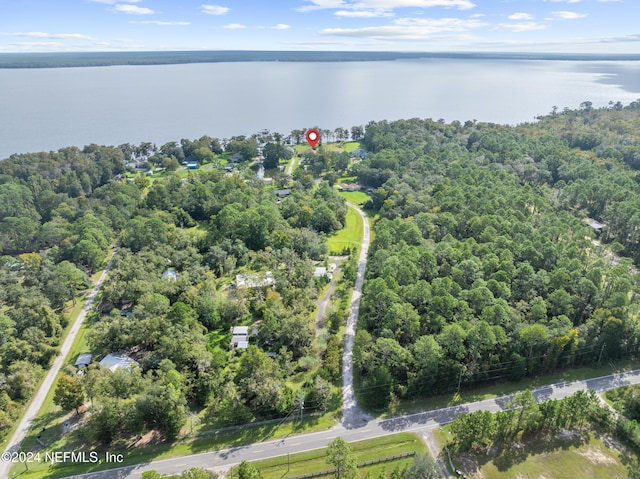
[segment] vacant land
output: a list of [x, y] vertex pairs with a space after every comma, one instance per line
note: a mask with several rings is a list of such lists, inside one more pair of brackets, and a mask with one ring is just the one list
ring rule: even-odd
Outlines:
[[[491, 448], [488, 454], [483, 453], [476, 455], [468, 453], [461, 453], [454, 456], [453, 461], [456, 467], [465, 471], [467, 477], [475, 479], [540, 479], [587, 478], [610, 479], [638, 478], [634, 471], [638, 471], [640, 464], [635, 456], [631, 454], [616, 441], [593, 432], [581, 435], [576, 432], [565, 432], [555, 439], [536, 439], [503, 449]], [[445, 427], [435, 434], [436, 438], [441, 444], [447, 440], [447, 431]]]
[[363, 220], [359, 213], [348, 207], [346, 217], [346, 226], [327, 238], [327, 244], [330, 254], [342, 254], [344, 250], [349, 248], [358, 247], [363, 235]]
[[[320, 449], [311, 451], [254, 462], [264, 479], [279, 479], [328, 470], [333, 467], [326, 462], [326, 449]], [[385, 458], [412, 452], [425, 453], [427, 447], [418, 436], [408, 433], [402, 433], [370, 440], [351, 443], [350, 445], [359, 463]], [[388, 475], [397, 467], [401, 468], [413, 461], [413, 457], [409, 457], [358, 468], [358, 477], [364, 478], [368, 473], [373, 477], [378, 477], [379, 472], [386, 471]]]

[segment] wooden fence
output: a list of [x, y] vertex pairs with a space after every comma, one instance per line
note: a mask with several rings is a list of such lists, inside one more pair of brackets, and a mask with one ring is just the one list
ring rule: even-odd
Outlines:
[[[381, 463], [388, 462], [415, 456], [416, 451], [410, 452], [373, 460], [360, 463], [357, 464], [357, 467], [364, 467]], [[292, 477], [291, 479], [307, 479], [326, 476], [333, 474], [337, 471], [335, 468], [331, 469]]]

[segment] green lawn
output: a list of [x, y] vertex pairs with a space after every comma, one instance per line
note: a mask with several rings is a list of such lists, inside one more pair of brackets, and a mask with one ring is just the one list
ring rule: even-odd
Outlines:
[[[528, 441], [519, 447], [491, 448], [489, 454], [483, 452], [478, 454], [458, 453], [452, 457], [455, 466], [467, 472], [468, 479], [488, 479], [570, 478], [629, 479], [638, 478], [635, 474], [640, 466], [637, 457], [627, 451], [620, 451], [607, 446], [596, 432], [592, 431], [579, 436], [575, 435], [553, 438], [539, 438]], [[434, 435], [438, 443], [444, 444], [450, 437], [446, 426], [436, 431]]]
[[371, 197], [366, 193], [362, 191], [354, 191], [350, 192], [339, 192], [340, 195], [344, 197], [347, 201], [357, 205], [363, 206]]
[[[318, 449], [254, 462], [264, 479], [280, 479], [297, 476], [308, 473], [325, 471], [333, 467], [326, 462], [326, 449]], [[357, 458], [358, 463], [379, 459], [410, 452], [426, 453], [426, 447], [420, 438], [414, 434], [408, 433], [401, 433], [369, 440], [351, 443], [350, 445]], [[372, 477], [377, 477], [381, 471], [392, 472], [397, 466], [401, 467], [413, 461], [411, 457], [359, 468], [357, 477], [364, 478], [368, 473]]]
[[347, 208], [346, 223], [345, 227], [327, 238], [327, 244], [330, 254], [342, 254], [343, 250], [349, 248], [358, 247], [364, 233], [363, 219], [358, 212], [351, 208]]
[[344, 151], [349, 152], [356, 150], [361, 148], [361, 143], [358, 141], [352, 141], [350, 142], [346, 142], [344, 145]]

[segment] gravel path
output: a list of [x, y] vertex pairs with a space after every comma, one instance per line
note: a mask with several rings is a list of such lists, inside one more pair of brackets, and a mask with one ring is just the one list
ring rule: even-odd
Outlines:
[[342, 425], [347, 429], [360, 426], [367, 423], [371, 418], [358, 407], [353, 385], [353, 361], [352, 357], [356, 328], [359, 312], [359, 307], [362, 294], [368, 251], [370, 243], [370, 228], [369, 221], [365, 213], [358, 207], [350, 203], [346, 204], [359, 213], [363, 220], [363, 237], [361, 243], [360, 254], [358, 262], [357, 275], [354, 288], [346, 327], [343, 360], [343, 388], [342, 392], [343, 408]]

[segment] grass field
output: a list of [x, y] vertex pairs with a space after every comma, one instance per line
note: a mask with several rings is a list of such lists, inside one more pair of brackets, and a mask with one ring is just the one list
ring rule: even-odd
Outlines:
[[[319, 449], [311, 451], [283, 456], [255, 462], [253, 463], [259, 470], [263, 479], [280, 479], [297, 476], [308, 473], [325, 471], [333, 467], [326, 462], [326, 449]], [[400, 433], [370, 440], [351, 443], [352, 449], [357, 458], [358, 463], [379, 459], [410, 452], [425, 453], [426, 447], [419, 437], [410, 433]], [[413, 458], [405, 458], [364, 467], [358, 469], [358, 477], [363, 479], [368, 473], [372, 477], [377, 477], [381, 470], [390, 473], [397, 467], [401, 468], [412, 462]]]
[[327, 244], [330, 254], [342, 254], [343, 250], [347, 248], [359, 247], [364, 231], [364, 227], [362, 218], [358, 212], [351, 208], [347, 208], [346, 223], [345, 227], [327, 238]]
[[347, 201], [357, 205], [363, 206], [371, 197], [366, 193], [361, 191], [353, 191], [351, 192], [340, 192], [339, 194], [344, 197]]
[[[518, 447], [496, 448], [490, 449], [490, 453], [469, 454], [465, 453], [455, 455], [453, 460], [456, 467], [466, 472], [469, 479], [524, 479], [535, 478], [554, 479], [577, 478], [618, 479], [633, 479], [639, 477], [634, 475], [640, 466], [638, 458], [623, 449], [619, 450], [607, 446], [596, 432], [587, 432], [581, 436], [572, 434], [556, 438], [541, 438], [530, 441]], [[441, 444], [448, 439], [447, 427], [440, 429], [435, 435], [437, 441]]]

